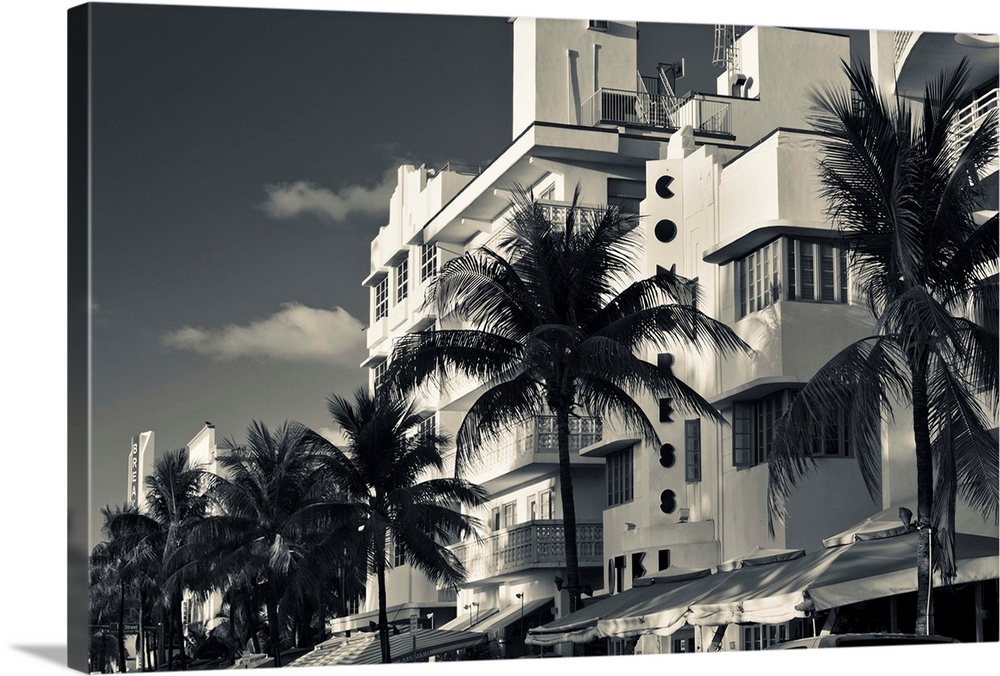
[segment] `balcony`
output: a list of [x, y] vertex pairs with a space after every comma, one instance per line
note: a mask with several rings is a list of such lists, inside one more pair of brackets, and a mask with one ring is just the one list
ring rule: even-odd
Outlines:
[[[998, 108], [998, 95], [1000, 95], [1000, 89], [994, 88], [984, 93], [960, 110], [949, 132], [949, 144], [957, 155], [959, 150], [980, 127], [988, 114]], [[995, 161], [991, 170], [996, 171]]]
[[731, 106], [729, 102], [715, 99], [703, 94], [692, 93], [682, 97], [665, 94], [650, 94], [646, 92], [609, 89], [601, 89], [582, 105], [581, 120], [584, 125], [595, 126], [602, 124], [628, 124], [658, 129], [675, 130], [689, 124], [697, 132], [724, 135], [731, 135]]
[[[545, 520], [526, 523], [494, 533], [483, 540], [480, 544], [468, 543], [451, 546], [451, 550], [462, 563], [467, 572], [467, 583], [480, 582], [499, 576], [537, 568], [559, 568], [565, 566], [565, 526], [561, 520]], [[580, 567], [603, 566], [603, 526], [599, 523], [585, 523], [577, 522], [577, 548]]]
[[[555, 415], [536, 415], [523, 423], [513, 427], [501, 438], [480, 448], [466, 475], [469, 480], [483, 485], [488, 491], [495, 493], [542, 476], [558, 465], [558, 454]], [[569, 448], [572, 464], [604, 464], [602, 459], [580, 458], [579, 450], [600, 441], [602, 437], [602, 423], [600, 417], [575, 417], [570, 419]]]

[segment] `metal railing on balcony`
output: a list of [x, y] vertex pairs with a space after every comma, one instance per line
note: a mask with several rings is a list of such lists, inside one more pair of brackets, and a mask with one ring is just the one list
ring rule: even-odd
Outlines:
[[911, 31], [894, 31], [894, 61], [898, 68], [898, 66], [903, 53], [913, 34]]
[[[480, 580], [503, 574], [536, 567], [565, 567], [565, 526], [562, 520], [536, 520], [496, 532], [483, 539], [481, 543], [464, 543], [450, 548], [466, 569], [468, 581]], [[603, 565], [603, 526], [599, 523], [578, 523], [576, 528], [578, 557], [580, 566]]]
[[455, 173], [471, 175], [479, 175], [489, 165], [480, 165], [455, 162], [449, 162], [440, 169], [440, 171], [447, 171]]
[[646, 92], [609, 89], [601, 89], [583, 104], [581, 112], [582, 123], [591, 127], [603, 123], [635, 125], [666, 129], [678, 129], [688, 124], [698, 131], [722, 134], [731, 134], [730, 102], [712, 99], [705, 95], [693, 93], [680, 97], [663, 94], [651, 94]]
[[1000, 89], [993, 88], [975, 99], [965, 107], [960, 110], [949, 132], [949, 143], [955, 153], [959, 152], [960, 147], [965, 144], [968, 140], [982, 124], [989, 112], [997, 109]]
[[[498, 472], [520, 467], [535, 460], [535, 454], [551, 454], [551, 462], [557, 462], [558, 445], [555, 415], [536, 415], [511, 429], [507, 435], [483, 448], [477, 453], [478, 461], [472, 466], [476, 476], [489, 476]], [[599, 417], [571, 417], [569, 423], [569, 450], [571, 455], [583, 448], [602, 440], [602, 423]]]

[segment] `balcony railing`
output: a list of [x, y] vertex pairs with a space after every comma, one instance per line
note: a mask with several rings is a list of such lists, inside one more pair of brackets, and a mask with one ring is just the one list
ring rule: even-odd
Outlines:
[[582, 105], [581, 115], [583, 124], [593, 126], [603, 123], [620, 124], [629, 124], [666, 129], [678, 129], [688, 124], [698, 131], [722, 134], [731, 134], [730, 103], [709, 98], [704, 95], [693, 93], [683, 97], [672, 96], [667, 94], [650, 94], [646, 92], [609, 89], [601, 89]]
[[1000, 89], [993, 88], [982, 95], [960, 110], [949, 132], [949, 142], [954, 152], [958, 152], [958, 148], [965, 144], [968, 140], [979, 128], [990, 111], [997, 109]]
[[[557, 462], [558, 446], [555, 415], [537, 415], [524, 422], [515, 426], [501, 439], [480, 449], [474, 471], [477, 476], [494, 475], [499, 471], [505, 471], [519, 467], [536, 460], [536, 454], [551, 454], [551, 462]], [[569, 423], [569, 450], [571, 455], [583, 448], [602, 440], [602, 426], [601, 419], [597, 417], [571, 417]]]
[[913, 36], [913, 32], [909, 31], [894, 31], [894, 59], [897, 66], [897, 69], [904, 51], [912, 36]]
[[[480, 544], [466, 543], [450, 547], [466, 569], [468, 581], [481, 580], [502, 574], [515, 572], [531, 568], [565, 567], [565, 526], [561, 520], [545, 520], [526, 523], [497, 532], [485, 538]], [[576, 528], [578, 559], [581, 566], [603, 566], [603, 526], [599, 523], [578, 523]]]

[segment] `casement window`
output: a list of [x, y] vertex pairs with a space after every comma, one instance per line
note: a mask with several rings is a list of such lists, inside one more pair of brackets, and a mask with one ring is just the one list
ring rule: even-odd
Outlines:
[[432, 415], [420, 422], [417, 431], [417, 436], [422, 439], [432, 436], [436, 434], [436, 415]]
[[375, 317], [376, 321], [388, 316], [388, 290], [389, 286], [388, 277], [385, 277], [377, 283], [374, 293], [375, 299]]
[[390, 537], [391, 543], [392, 545], [391, 550], [393, 554], [393, 566], [398, 567], [405, 564], [405, 558], [404, 549], [401, 544], [395, 541], [395, 539]]
[[606, 462], [608, 507], [614, 506], [626, 503], [633, 499], [633, 449], [631, 448], [607, 456]]
[[701, 482], [702, 478], [701, 449], [701, 430], [700, 419], [693, 419], [691, 420], [685, 420], [685, 481], [689, 483]]
[[[733, 457], [735, 467], [749, 467], [766, 462], [774, 442], [774, 427], [795, 396], [795, 390], [783, 390], [758, 400], [735, 402], [733, 416]], [[841, 413], [836, 419], [824, 425], [814, 424], [809, 432], [815, 443], [815, 457], [849, 457], [853, 454], [849, 423], [846, 413]]]
[[395, 299], [397, 303], [407, 298], [408, 294], [409, 279], [408, 266], [408, 259], [404, 259], [395, 267], [396, 289], [396, 294]]
[[515, 500], [504, 504], [501, 509], [502, 511], [502, 526], [506, 528], [514, 527], [517, 523], [517, 504]]
[[539, 496], [538, 519], [550, 520], [553, 519], [553, 491], [550, 489], [539, 492]]
[[491, 516], [490, 523], [493, 531], [498, 531], [501, 526], [501, 513], [499, 507], [494, 507], [491, 511]]
[[733, 457], [735, 467], [750, 467], [765, 462], [773, 442], [774, 425], [783, 413], [793, 395], [792, 391], [782, 390], [759, 400], [735, 402], [733, 416]]
[[383, 360], [374, 365], [373, 369], [373, 389], [378, 389], [383, 384], [387, 371], [387, 360]]
[[425, 244], [421, 246], [420, 255], [420, 278], [421, 282], [425, 281], [433, 276], [437, 273], [437, 247], [433, 244]]
[[845, 249], [827, 241], [815, 241], [784, 237], [773, 240], [735, 262], [735, 271], [738, 314], [740, 318], [769, 306], [780, 300], [844, 304], [848, 302], [849, 271]]

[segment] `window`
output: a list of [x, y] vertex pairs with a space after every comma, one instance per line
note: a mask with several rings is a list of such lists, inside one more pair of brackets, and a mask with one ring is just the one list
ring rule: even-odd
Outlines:
[[749, 467], [765, 462], [773, 441], [773, 431], [774, 425], [784, 412], [792, 395], [790, 391], [780, 391], [756, 401], [734, 402], [733, 436], [734, 462], [735, 467]]
[[433, 244], [424, 244], [421, 248], [420, 261], [421, 269], [421, 282], [425, 281], [437, 273], [437, 247]]
[[693, 419], [691, 420], [685, 420], [685, 481], [691, 483], [700, 482], [702, 478], [701, 455], [701, 432], [700, 419]]
[[516, 509], [517, 505], [516, 500], [502, 505], [502, 524], [504, 528], [510, 528], [517, 524], [517, 511]]
[[743, 629], [742, 644], [741, 649], [745, 651], [754, 651], [761, 650], [773, 644], [784, 642], [788, 640], [788, 623], [777, 625], [761, 625], [757, 624], [749, 625], [745, 625]]
[[388, 315], [388, 276], [379, 281], [375, 288], [375, 317], [376, 321], [385, 317]]
[[420, 422], [417, 432], [418, 437], [424, 438], [432, 436], [436, 434], [436, 419], [434, 415], [432, 415]]
[[609, 27], [609, 23], [608, 20], [589, 20], [589, 24], [588, 28], [592, 30], [603, 31], [607, 31]]
[[404, 549], [400, 543], [390, 536], [392, 547], [391, 551], [393, 552], [393, 566], [398, 567], [405, 564], [405, 558]]
[[551, 489], [540, 492], [539, 497], [539, 518], [549, 520], [553, 519], [552, 497], [553, 493]]
[[[733, 439], [734, 443], [734, 466], [739, 467], [749, 467], [766, 462], [774, 441], [774, 427], [795, 396], [795, 390], [783, 390], [756, 401], [738, 402], [734, 403]], [[814, 457], [851, 457], [853, 443], [849, 432], [850, 428], [846, 412], [842, 412], [825, 423], [815, 423], [810, 431], [816, 452]]]
[[786, 237], [776, 239], [736, 261], [736, 291], [740, 318], [769, 306], [781, 299], [804, 302], [848, 303], [848, 272], [846, 250], [827, 241], [810, 241]]
[[382, 384], [385, 378], [387, 371], [387, 360], [380, 361], [373, 368], [373, 389], [378, 389]]
[[609, 455], [606, 462], [607, 480], [608, 506], [616, 506], [631, 501], [633, 497], [633, 448]]
[[491, 512], [491, 522], [492, 530], [496, 531], [500, 529], [500, 507], [494, 507]]
[[538, 518], [538, 507], [537, 498], [531, 497], [528, 502], [528, 509], [529, 519], [533, 521]]
[[395, 269], [396, 285], [396, 301], [397, 303], [407, 298], [408, 292], [408, 259], [404, 259]]

